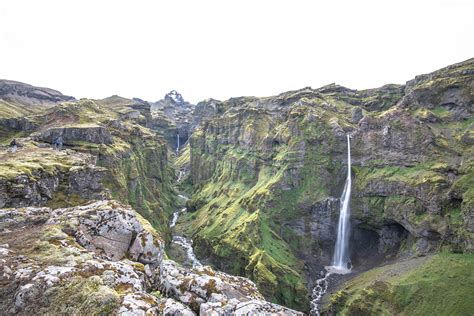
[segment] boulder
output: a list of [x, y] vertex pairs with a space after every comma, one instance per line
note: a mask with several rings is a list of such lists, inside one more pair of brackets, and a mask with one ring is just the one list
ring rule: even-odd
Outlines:
[[[2, 287], [0, 294], [0, 307], [7, 314], [89, 314], [160, 315], [167, 311], [182, 312], [182, 315], [194, 315], [189, 309], [181, 304], [149, 293], [157, 286], [155, 267], [161, 263], [164, 243], [147, 222], [132, 210], [112, 201], [102, 201], [79, 207], [56, 209], [32, 207], [0, 210], [0, 280]], [[146, 259], [146, 263], [139, 262], [141, 258]], [[135, 235], [140, 241], [132, 240]], [[128, 255], [128, 249], [132, 249]]]
[[234, 276], [221, 272], [215, 271], [211, 268], [207, 266], [196, 267], [192, 269], [185, 268], [170, 260], [163, 260], [160, 269], [160, 277], [161, 287], [163, 292], [190, 307], [201, 315], [227, 315], [231, 314], [240, 315], [269, 314], [300, 315], [304, 314], [285, 307], [265, 301], [262, 295], [253, 282], [246, 278]]

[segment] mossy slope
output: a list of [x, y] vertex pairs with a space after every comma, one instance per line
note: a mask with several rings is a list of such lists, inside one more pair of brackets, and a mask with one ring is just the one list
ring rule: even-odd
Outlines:
[[440, 253], [429, 258], [418, 258], [377, 268], [361, 274], [343, 285], [341, 290], [330, 296], [326, 310], [327, 314], [348, 315], [468, 315], [473, 311], [472, 290], [474, 286], [474, 276], [471, 272], [474, 268], [474, 254], [464, 254]]

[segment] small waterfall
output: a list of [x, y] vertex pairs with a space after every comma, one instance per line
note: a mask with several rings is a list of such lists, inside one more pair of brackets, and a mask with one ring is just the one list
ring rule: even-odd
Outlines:
[[[177, 235], [173, 235], [172, 242], [182, 247], [185, 251], [188, 259], [191, 263], [193, 267], [198, 267], [202, 265], [195, 255], [192, 246], [192, 240], [189, 240], [182, 236]], [[179, 211], [174, 211], [172, 219], [169, 224], [169, 228], [171, 229], [175, 227], [179, 217], [181, 214], [186, 212], [188, 209], [184, 208]], [[177, 196], [185, 201], [189, 198], [181, 194]]]
[[173, 213], [173, 217], [169, 225], [170, 228], [173, 228], [176, 224], [179, 217], [180, 213], [184, 213], [186, 210], [186, 208], [184, 208], [179, 212], [177, 211]]
[[329, 271], [328, 273], [325, 274], [323, 278], [318, 279], [316, 282], [316, 286], [313, 288], [311, 297], [310, 308], [310, 315], [313, 316], [319, 316], [320, 314], [319, 309], [319, 305], [321, 300], [323, 296], [326, 292], [328, 288], [328, 280], [327, 280], [330, 275]]
[[202, 265], [195, 255], [192, 246], [192, 240], [189, 240], [181, 236], [173, 236], [172, 242], [177, 244], [184, 248], [186, 252], [188, 258], [191, 262], [193, 267], [197, 267], [202, 266]]
[[351, 192], [351, 164], [350, 141], [350, 137], [351, 136], [347, 135], [348, 159], [348, 167], [347, 176], [343, 192], [341, 197], [340, 208], [339, 220], [338, 227], [337, 239], [335, 247], [335, 252], [333, 262], [333, 266], [342, 270], [351, 270], [348, 266], [350, 260], [348, 254], [349, 232], [349, 225], [350, 209], [349, 205]]
[[179, 133], [177, 133], [177, 144], [176, 151], [176, 155], [178, 155], [179, 151], [180, 144], [180, 140]]

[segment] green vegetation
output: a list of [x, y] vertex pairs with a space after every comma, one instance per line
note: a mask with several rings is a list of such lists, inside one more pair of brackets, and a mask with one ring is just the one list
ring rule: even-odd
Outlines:
[[90, 315], [106, 315], [112, 313], [118, 309], [121, 299], [116, 291], [102, 284], [102, 279], [97, 276], [92, 276], [85, 278], [78, 276], [63, 286], [61, 286], [59, 291], [52, 301], [48, 312], [52, 314], [75, 314], [79, 309], [82, 313]]
[[441, 253], [429, 258], [419, 258], [400, 262], [370, 270], [359, 275], [345, 284], [340, 291], [330, 296], [330, 306], [325, 306], [339, 315], [370, 314], [385, 315], [469, 315], [474, 307], [472, 299], [472, 290], [474, 286], [474, 276], [471, 272], [474, 268], [474, 254], [464, 254]]
[[16, 153], [6, 152], [5, 151], [0, 153], [0, 179], [2, 179], [10, 181], [21, 175], [25, 175], [29, 178], [34, 180], [35, 177], [44, 176], [50, 176], [57, 175], [62, 172], [65, 172], [75, 165], [82, 165], [83, 161], [75, 155], [69, 155], [64, 152], [55, 151], [49, 148], [37, 148], [34, 144], [28, 143], [23, 147], [18, 149]]

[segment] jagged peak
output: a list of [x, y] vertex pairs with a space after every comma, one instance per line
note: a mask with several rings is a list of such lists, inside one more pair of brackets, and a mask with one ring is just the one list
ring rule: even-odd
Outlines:
[[178, 92], [175, 90], [171, 90], [170, 92], [165, 95], [165, 100], [169, 100], [178, 105], [181, 105], [185, 103], [183, 96]]

